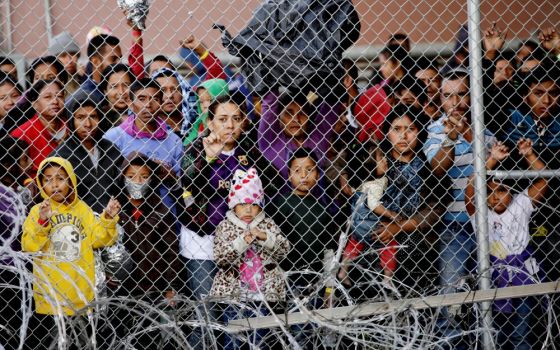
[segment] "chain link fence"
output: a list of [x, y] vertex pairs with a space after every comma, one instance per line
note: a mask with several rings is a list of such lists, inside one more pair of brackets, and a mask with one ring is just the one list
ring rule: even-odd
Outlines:
[[3, 1], [1, 5], [0, 114], [0, 213], [0, 349], [473, 349], [556, 349], [559, 339], [560, 241], [558, 183], [560, 140], [560, 14], [558, 2], [454, 1], [275, 0], [205, 3], [190, 1], [107, 0]]

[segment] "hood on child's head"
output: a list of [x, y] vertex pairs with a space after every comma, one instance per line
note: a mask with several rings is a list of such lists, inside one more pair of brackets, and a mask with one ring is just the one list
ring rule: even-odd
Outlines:
[[231, 184], [230, 192], [228, 198], [228, 205], [231, 210], [238, 204], [254, 204], [263, 208], [264, 204], [264, 193], [262, 183], [255, 168], [250, 168], [247, 172], [239, 169], [234, 173]]
[[48, 199], [49, 197], [44, 191], [42, 181], [42, 173], [46, 167], [50, 164], [55, 164], [63, 168], [67, 174], [71, 182], [73, 194], [73, 199], [71, 204], [74, 204], [78, 199], [77, 183], [77, 179], [72, 166], [70, 162], [63, 158], [59, 157], [48, 157], [40, 163], [37, 174], [36, 179], [37, 184], [40, 190], [41, 195], [44, 199]]

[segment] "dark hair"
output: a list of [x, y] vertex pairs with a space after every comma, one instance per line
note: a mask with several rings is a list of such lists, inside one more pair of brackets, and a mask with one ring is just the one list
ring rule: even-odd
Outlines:
[[354, 81], [357, 79], [359, 74], [358, 69], [354, 61], [350, 59], [346, 58], [345, 58], [343, 59], [342, 60], [342, 65], [344, 68], [346, 75], [350, 76]]
[[[154, 199], [159, 197], [156, 190], [161, 184], [161, 181], [157, 175], [160, 169], [159, 164], [144, 154], [139, 152], [134, 151], [129, 154], [122, 162], [120, 165], [121, 175], [119, 178], [120, 184], [120, 188], [125, 188], [124, 184], [125, 178], [124, 174], [130, 166], [145, 166], [149, 169], [150, 173], [149, 180], [150, 193], [146, 199], [148, 202]], [[124, 197], [126, 192], [127, 191], [122, 191], [121, 195]]]
[[494, 61], [495, 62], [502, 60], [508, 61], [513, 67], [516, 67], [515, 57], [516, 57], [515, 53], [511, 51], [501, 51]]
[[129, 89], [129, 95], [131, 100], [134, 100], [136, 92], [140, 90], [149, 88], [153, 88], [157, 90], [157, 95], [161, 96], [162, 92], [160, 84], [155, 80], [151, 78], [144, 78], [136, 80], [131, 84], [131, 85]]
[[0, 86], [2, 86], [6, 84], [10, 84], [11, 85], [21, 94], [23, 91], [23, 90], [19, 84], [14, 80], [12, 76], [8, 74], [1, 71], [0, 72]]
[[[2, 178], [4, 179], [8, 178], [11, 183], [15, 182], [19, 180], [23, 174], [22, 170], [19, 166], [19, 161], [28, 149], [28, 145], [23, 141], [7, 136], [6, 136], [0, 139], [0, 146], [3, 151], [2, 157], [0, 157], [0, 170], [2, 174]], [[3, 183], [8, 186], [11, 184]]]
[[64, 85], [59, 80], [55, 79], [51, 80], [40, 80], [36, 82], [31, 87], [26, 93], [27, 100], [30, 102], [33, 102], [37, 100], [41, 91], [47, 86], [51, 84], [56, 84], [60, 89], [60, 90], [64, 91]]
[[419, 70], [425, 70], [429, 69], [434, 71], [438, 73], [439, 75], [439, 65], [437, 59], [433, 59], [423, 56], [421, 56], [415, 60], [415, 64], [414, 71], [416, 72]]
[[8, 64], [15, 66], [16, 66], [15, 62], [10, 58], [5, 56], [0, 56], [0, 66]]
[[57, 72], [57, 79], [65, 84], [68, 79], [68, 75], [61, 62], [54, 56], [50, 55], [51, 56], [46, 56], [40, 57], [36, 59], [32, 62], [27, 74], [28, 82], [32, 83], [34, 79], [36, 69], [41, 65], [46, 65], [54, 67]]
[[402, 63], [404, 61], [408, 58], [408, 52], [399, 44], [389, 44], [379, 53], [387, 57], [387, 59], [393, 61], [393, 62], [397, 61]]
[[415, 151], [418, 155], [422, 154], [421, 149], [428, 136], [427, 127], [430, 120], [423, 112], [416, 108], [409, 106], [398, 104], [392, 109], [386, 117], [382, 126], [383, 135], [386, 137], [380, 146], [386, 151], [390, 150], [392, 146], [386, 136], [387, 136], [393, 122], [397, 119], [407, 115], [414, 125], [415, 124], [419, 131], [417, 139], [418, 141]]
[[281, 116], [285, 111], [285, 110], [291, 103], [295, 103], [299, 105], [302, 109], [305, 114], [311, 119], [315, 112], [315, 108], [314, 104], [310, 102], [305, 94], [301, 91], [293, 91], [287, 90], [279, 96], [278, 101], [281, 111]]
[[461, 68], [457, 68], [457, 69], [450, 70], [450, 71], [445, 74], [444, 74], [442, 82], [446, 80], [452, 81], [459, 80], [466, 80], [466, 85], [470, 86], [469, 74], [466, 70]]
[[560, 63], [551, 58], [552, 59], [547, 59], [530, 71], [523, 75], [522, 79], [522, 83], [519, 90], [522, 96], [526, 96], [529, 92], [532, 85], [541, 83], [551, 81], [559, 87], [560, 87]]
[[400, 32], [398, 32], [391, 35], [390, 36], [388, 42], [388, 44], [395, 41], [401, 41], [405, 42], [407, 46], [410, 46], [410, 39], [407, 34]]
[[301, 147], [296, 150], [292, 155], [288, 161], [287, 166], [288, 164], [288, 168], [291, 168], [292, 163], [297, 159], [305, 158], [309, 158], [313, 160], [316, 166], [319, 163], [317, 158], [314, 152], [310, 149], [306, 147]]
[[157, 55], [151, 60], [149, 62], [146, 66], [146, 71], [149, 71], [152, 64], [152, 63], [157, 61], [164, 62], [168, 64], [172, 67], [173, 70], [175, 70], [175, 67], [172, 61], [167, 57], [163, 55]]
[[213, 120], [216, 114], [217, 107], [222, 104], [230, 103], [236, 105], [240, 110], [242, 114], [246, 116], [246, 107], [244, 103], [240, 103], [239, 98], [237, 98], [228, 94], [229, 95], [224, 95], [216, 97], [208, 107], [208, 119]]
[[122, 171], [123, 175], [126, 170], [127, 170], [129, 166], [147, 166], [150, 170], [151, 175], [154, 174], [158, 170], [159, 166], [157, 163], [144, 154], [139, 152], [131, 152], [124, 160], [121, 166]]
[[86, 97], [86, 98], [79, 99], [75, 100], [73, 104], [69, 107], [69, 112], [73, 114], [79, 109], [85, 107], [92, 107], [95, 109], [99, 116], [101, 118], [103, 114], [102, 113], [97, 102], [91, 98]]
[[518, 192], [516, 188], [517, 183], [515, 179], [508, 178], [502, 179], [497, 178], [493, 176], [488, 176], [487, 179], [487, 187], [490, 183], [494, 183], [499, 186], [502, 186], [508, 189], [511, 194]]
[[108, 45], [111, 46], [117, 46], [120, 44], [120, 40], [114, 36], [104, 34], [100, 34], [92, 38], [89, 42], [87, 49], [87, 55], [90, 60], [92, 57], [101, 55], [102, 50]]
[[536, 60], [541, 61], [545, 59], [547, 57], [548, 53], [545, 49], [540, 46], [539, 46], [532, 50], [532, 51], [529, 55], [524, 58], [524, 61], [529, 60]]
[[524, 46], [530, 47], [532, 51], [533, 50], [537, 49], [539, 46], [540, 45], [536, 42], [532, 40], [526, 40], [528, 41], [520, 42], [518, 48], [519, 49]]
[[426, 103], [428, 99], [426, 91], [426, 86], [420, 80], [415, 77], [411, 75], [407, 74], [400, 80], [395, 83], [394, 90], [395, 93], [400, 93], [404, 90], [409, 90], [415, 95], [419, 102], [422, 106]]
[[114, 64], [107, 67], [103, 70], [102, 75], [102, 79], [99, 88], [102, 91], [106, 91], [110, 77], [114, 74], [123, 72], [127, 74], [131, 80], [131, 82], [135, 82], [135, 77], [128, 66], [126, 64], [118, 63], [119, 64]]

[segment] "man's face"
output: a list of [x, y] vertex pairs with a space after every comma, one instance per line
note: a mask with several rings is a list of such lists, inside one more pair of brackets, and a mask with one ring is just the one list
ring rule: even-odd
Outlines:
[[547, 118], [554, 114], [554, 112], [558, 110], [559, 105], [560, 87], [553, 81], [544, 81], [536, 84], [532, 84], [525, 99], [526, 104], [530, 107], [532, 116], [537, 119], [542, 119]]
[[122, 54], [120, 46], [105, 45], [100, 51], [100, 56], [98, 57], [99, 61], [99, 70], [102, 71], [109, 66], [115, 64], [119, 63], [122, 57]]
[[74, 112], [73, 119], [75, 131], [76, 136], [81, 140], [92, 140], [94, 139], [98, 129], [98, 125], [100, 120], [100, 116], [95, 108], [91, 106], [85, 106], [80, 108], [79, 108]]
[[59, 54], [57, 58], [63, 65], [66, 71], [69, 75], [73, 75], [76, 74], [78, 66], [78, 61], [80, 56], [80, 52], [75, 52], [71, 53], [69, 52], [65, 52], [60, 54]]
[[15, 105], [17, 101], [21, 95], [19, 91], [10, 83], [6, 83], [0, 86], [0, 120], [2, 120]]
[[162, 104], [162, 111], [167, 115], [168, 115], [178, 110], [180, 111], [182, 100], [183, 99], [178, 80], [174, 77], [160, 77], [155, 80], [160, 84], [163, 93]]
[[434, 101], [438, 99], [442, 81], [441, 77], [436, 70], [429, 69], [421, 69], [416, 72], [415, 75], [416, 78], [423, 82], [426, 87], [426, 93], [430, 99]]
[[465, 118], [470, 119], [470, 100], [469, 89], [467, 81], [467, 77], [454, 80], [449, 80], [445, 79], [442, 84], [441, 97], [442, 107], [447, 116], [452, 116], [458, 119]]
[[161, 94], [157, 88], [151, 87], [138, 90], [134, 95], [134, 98], [131, 104], [131, 108], [134, 113], [142, 122], [147, 123], [151, 122], [157, 115], [159, 111], [161, 103]]
[[159, 61], [154, 61], [149, 65], [149, 69], [148, 73], [150, 76], [155, 72], [163, 68], [173, 69], [173, 67], [168, 63], [169, 62], [157, 60]]

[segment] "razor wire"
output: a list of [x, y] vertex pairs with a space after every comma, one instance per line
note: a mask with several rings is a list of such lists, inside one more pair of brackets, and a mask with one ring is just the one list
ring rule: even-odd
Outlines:
[[560, 17], [556, 2], [528, 3], [393, 0], [384, 4], [358, 0], [278, 0], [206, 4], [177, 1], [124, 0], [32, 2], [3, 1], [0, 73], [0, 180], [0, 293], [0, 349], [426, 349], [557, 348], [559, 328], [560, 232], [557, 194], [560, 144]]

